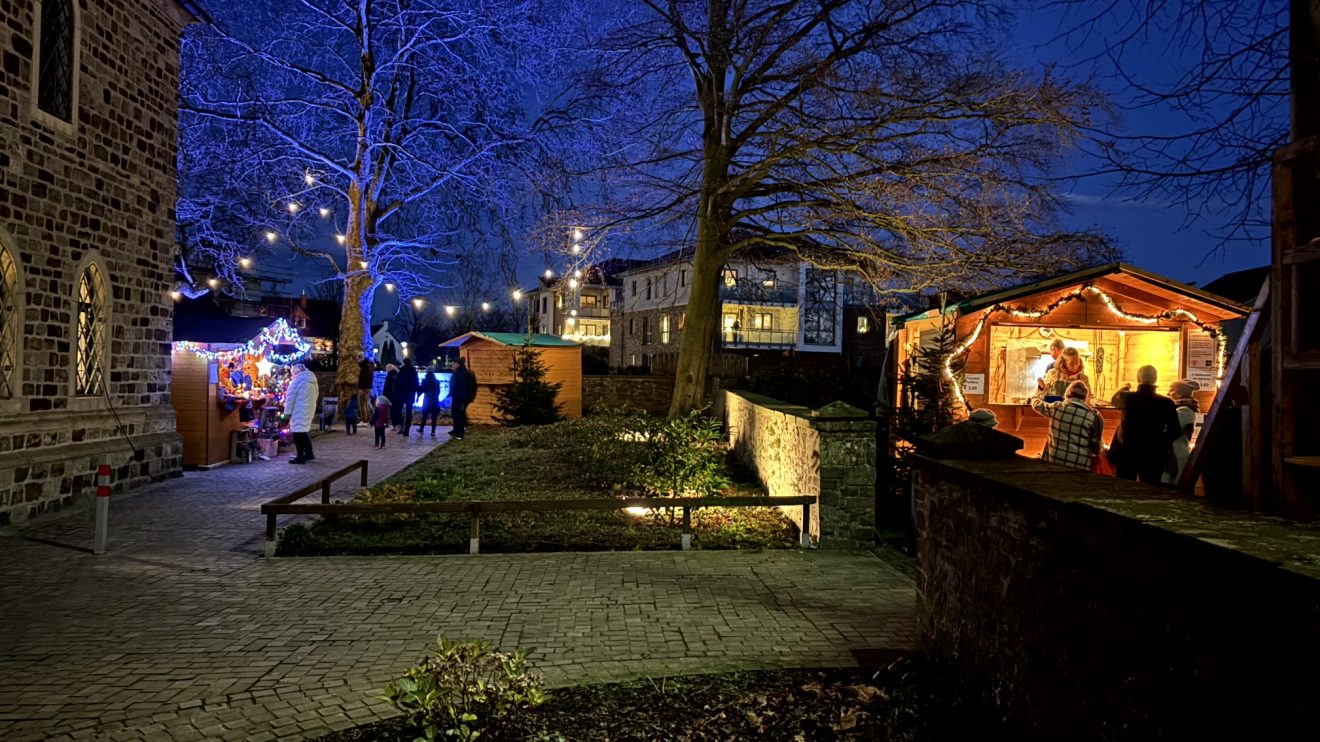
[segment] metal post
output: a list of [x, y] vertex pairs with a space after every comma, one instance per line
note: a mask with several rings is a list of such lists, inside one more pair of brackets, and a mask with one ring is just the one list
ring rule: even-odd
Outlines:
[[690, 550], [692, 538], [691, 525], [691, 508], [687, 506], [683, 506], [683, 521], [681, 539], [681, 550], [685, 551]]
[[800, 545], [804, 549], [809, 549], [812, 545], [810, 532], [811, 522], [811, 507], [810, 503], [804, 503], [802, 507], [802, 523], [800, 531], [801, 535]]
[[94, 536], [94, 555], [106, 554], [108, 537], [108, 517], [109, 499], [111, 488], [111, 467], [107, 464], [98, 465]]
[[474, 509], [470, 512], [470, 536], [469, 551], [470, 555], [475, 555], [479, 554], [480, 515], [478, 510]]

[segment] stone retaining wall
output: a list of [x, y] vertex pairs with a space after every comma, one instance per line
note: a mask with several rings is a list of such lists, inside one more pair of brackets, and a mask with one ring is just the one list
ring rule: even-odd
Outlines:
[[602, 407], [635, 409], [654, 414], [667, 414], [672, 397], [674, 380], [672, 376], [640, 375], [595, 375], [583, 377], [583, 414], [590, 414], [593, 409]]
[[[817, 418], [809, 408], [784, 404], [770, 398], [747, 392], [722, 390], [717, 393], [717, 412], [724, 419], [731, 446], [742, 462], [754, 471], [771, 496], [815, 495], [818, 506], [812, 509], [812, 522], [806, 526], [814, 542], [825, 548], [856, 548], [874, 544], [874, 515], [876, 468], [875, 421], [864, 418]], [[800, 508], [786, 508], [784, 513], [802, 528]]]
[[989, 461], [917, 461], [919, 646], [954, 658], [968, 674], [994, 686], [1024, 739], [1314, 739], [1313, 707], [1320, 682], [1320, 528], [1217, 509], [1200, 499], [1177, 496], [1166, 490], [1017, 458]]

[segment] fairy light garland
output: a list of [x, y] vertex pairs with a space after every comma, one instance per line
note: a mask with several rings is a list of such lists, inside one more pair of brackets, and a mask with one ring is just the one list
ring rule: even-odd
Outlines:
[[[238, 348], [219, 351], [211, 351], [192, 341], [178, 341], [171, 344], [174, 351], [187, 351], [211, 361], [227, 362], [241, 356], [254, 355], [261, 356], [276, 364], [287, 365], [294, 363], [306, 355], [312, 347], [311, 343], [301, 338], [295, 329], [289, 326], [284, 318], [277, 318], [271, 325], [265, 328], [254, 338]], [[292, 353], [278, 353], [275, 349], [280, 345], [293, 345], [297, 350]]]
[[1088, 294], [1095, 294], [1112, 314], [1122, 319], [1148, 325], [1155, 325], [1163, 321], [1188, 321], [1213, 337], [1217, 343], [1216, 364], [1216, 383], [1222, 383], [1228, 358], [1227, 341], [1221, 329], [1202, 322], [1194, 313], [1182, 308], [1169, 309], [1156, 315], [1135, 314], [1124, 311], [1111, 296], [1089, 282], [1077, 291], [1060, 297], [1043, 309], [1034, 309], [997, 304], [985, 310], [981, 315], [968, 338], [953, 349], [945, 359], [943, 372], [946, 379], [951, 383], [957, 398], [969, 413], [972, 408], [961, 385], [953, 372], [953, 364], [961, 356], [966, 353], [979, 337], [993, 313], [1002, 312], [1019, 319], [1039, 319], [1051, 313], [1060, 307], [1073, 301], [1085, 301]]

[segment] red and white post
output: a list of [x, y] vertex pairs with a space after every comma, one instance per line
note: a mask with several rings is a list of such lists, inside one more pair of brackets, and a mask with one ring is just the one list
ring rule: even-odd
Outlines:
[[102, 464], [98, 466], [95, 518], [94, 554], [99, 555], [106, 553], [108, 534], [108, 512], [111, 488], [111, 468], [109, 464]]

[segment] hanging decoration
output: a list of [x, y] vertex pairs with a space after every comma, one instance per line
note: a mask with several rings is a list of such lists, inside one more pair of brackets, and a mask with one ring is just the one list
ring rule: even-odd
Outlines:
[[1041, 310], [997, 304], [983, 311], [969, 337], [955, 347], [945, 359], [943, 369], [944, 376], [952, 385], [957, 398], [969, 413], [972, 408], [962, 387], [952, 370], [956, 360], [967, 352], [976, 341], [987, 324], [992, 314], [1002, 311], [1017, 319], [1039, 319], [1051, 313], [1060, 307], [1074, 301], [1085, 301], [1088, 295], [1096, 295], [1115, 317], [1142, 324], [1155, 325], [1164, 321], [1188, 321], [1214, 338], [1217, 344], [1216, 365], [1216, 382], [1222, 383], [1228, 358], [1227, 339], [1219, 328], [1202, 322], [1194, 313], [1182, 308], [1174, 308], [1155, 315], [1143, 315], [1124, 311], [1111, 296], [1093, 284], [1087, 283], [1076, 291], [1062, 296]]
[[[212, 361], [227, 362], [242, 356], [256, 355], [276, 364], [288, 365], [296, 362], [308, 354], [311, 348], [311, 343], [301, 338], [295, 329], [289, 326], [284, 318], [277, 318], [271, 325], [263, 329], [257, 336], [240, 347], [228, 350], [211, 351], [192, 341], [175, 341], [172, 346], [174, 351], [187, 351]], [[276, 349], [282, 345], [292, 345], [296, 350], [291, 353], [279, 353]]]

